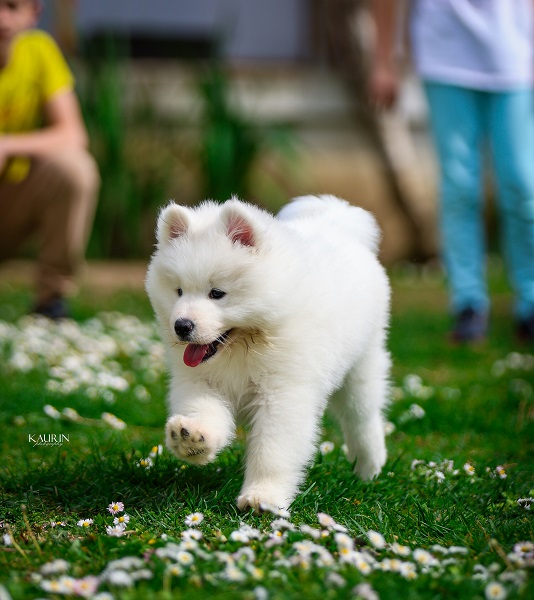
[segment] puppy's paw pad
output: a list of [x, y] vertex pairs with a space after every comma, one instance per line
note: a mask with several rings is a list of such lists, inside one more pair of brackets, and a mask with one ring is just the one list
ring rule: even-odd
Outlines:
[[180, 440], [180, 439], [184, 442], [190, 442], [196, 444], [204, 442], [205, 440], [204, 436], [199, 432], [197, 432], [192, 435], [190, 431], [184, 427], [181, 426], [179, 434], [175, 429], [171, 428], [171, 437], [175, 440]]
[[198, 464], [205, 464], [214, 458], [215, 452], [206, 441], [206, 434], [192, 419], [177, 415], [168, 420], [166, 428], [167, 447], [178, 457], [184, 460]]

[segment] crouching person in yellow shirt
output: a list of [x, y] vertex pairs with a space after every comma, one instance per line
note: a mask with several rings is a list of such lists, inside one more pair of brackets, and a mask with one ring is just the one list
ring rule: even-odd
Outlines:
[[75, 277], [83, 260], [88, 236], [91, 228], [99, 185], [98, 172], [94, 161], [87, 151], [87, 135], [74, 89], [73, 77], [60, 51], [51, 37], [41, 31], [31, 29], [36, 24], [40, 8], [39, 0], [0, 0], [0, 260], [13, 257], [21, 244], [31, 237], [35, 237], [38, 243], [35, 312], [53, 319], [69, 316], [65, 299], [75, 288]]

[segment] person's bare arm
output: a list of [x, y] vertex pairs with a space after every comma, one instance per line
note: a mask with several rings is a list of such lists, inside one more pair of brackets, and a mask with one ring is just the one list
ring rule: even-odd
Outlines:
[[69, 90], [55, 95], [46, 103], [44, 109], [45, 127], [31, 132], [18, 134], [9, 134], [0, 136], [0, 172], [3, 165], [10, 157], [37, 157], [52, 154], [62, 149], [87, 147], [88, 141], [87, 135], [81, 114], [77, 98], [74, 92]]
[[398, 16], [407, 14], [407, 7], [399, 7], [399, 3], [394, 0], [369, 0], [369, 9], [375, 25], [375, 44], [369, 84], [369, 92], [372, 100], [379, 108], [390, 108], [395, 102], [397, 98], [399, 87], [398, 66], [395, 54], [398, 30]]

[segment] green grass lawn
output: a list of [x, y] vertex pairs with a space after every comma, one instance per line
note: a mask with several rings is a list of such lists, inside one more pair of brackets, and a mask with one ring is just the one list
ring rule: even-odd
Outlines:
[[[204, 468], [188, 467], [157, 447], [162, 445], [167, 377], [151, 311], [143, 291], [118, 290], [112, 294], [84, 288], [73, 304], [74, 322], [60, 327], [22, 318], [31, 299], [27, 288], [0, 285], [0, 579], [0, 599], [80, 596], [123, 599], [146, 598], [393, 598], [533, 598], [534, 532], [530, 501], [533, 490], [534, 349], [518, 346], [513, 336], [509, 293], [498, 272], [492, 278], [494, 305], [489, 343], [477, 348], [453, 347], [446, 342], [448, 321], [443, 283], [436, 275], [398, 269], [393, 273], [394, 295], [390, 347], [394, 363], [388, 441], [389, 458], [382, 474], [370, 484], [356, 480], [344, 455], [340, 433], [325, 416], [321, 448], [289, 516], [240, 514], [234, 505], [241, 483], [245, 433], [212, 464]], [[112, 502], [124, 503], [124, 510], [113, 516], [107, 508]], [[124, 531], [114, 528], [114, 519], [125, 515]]]

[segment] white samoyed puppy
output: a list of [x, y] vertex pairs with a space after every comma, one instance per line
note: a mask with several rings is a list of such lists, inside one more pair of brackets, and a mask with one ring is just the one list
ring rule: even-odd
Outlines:
[[331, 406], [343, 429], [349, 459], [358, 475], [367, 480], [379, 475], [386, 459], [383, 414], [388, 395], [389, 355], [385, 346], [389, 314], [390, 289], [386, 274], [376, 257], [380, 233], [372, 215], [333, 196], [305, 196], [292, 201], [276, 216], [234, 198], [221, 205], [208, 201], [193, 209], [170, 203], [160, 213], [157, 225], [157, 247], [147, 271], [146, 288], [159, 322], [166, 347], [171, 379], [168, 401], [170, 415], [166, 425], [166, 445], [178, 458], [200, 466], [210, 462], [233, 440], [237, 422], [249, 425], [244, 482], [237, 503], [239, 508], [260, 510], [263, 504], [287, 509], [296, 494], [315, 452], [321, 417], [332, 393], [343, 386], [345, 394], [336, 396]]

